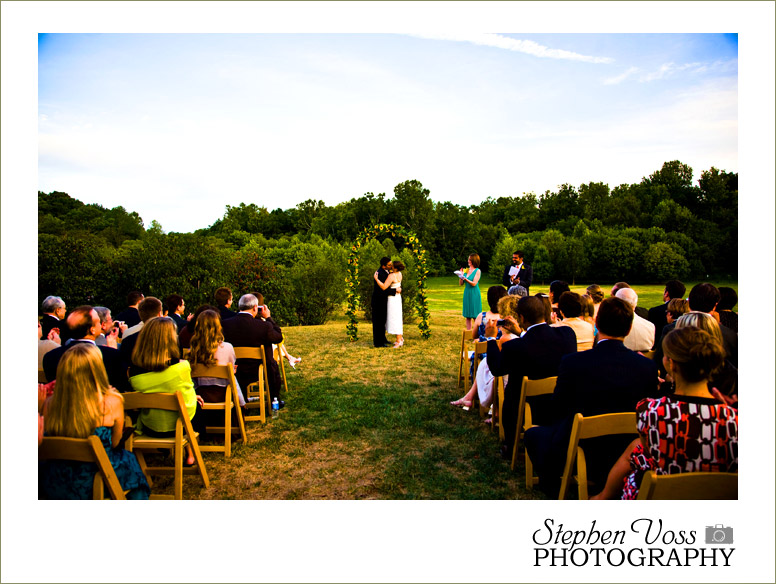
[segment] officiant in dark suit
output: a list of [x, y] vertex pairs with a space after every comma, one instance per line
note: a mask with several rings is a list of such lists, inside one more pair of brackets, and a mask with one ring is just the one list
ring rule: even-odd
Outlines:
[[[397, 294], [397, 289], [388, 288], [384, 291], [374, 281], [371, 303], [373, 334], [373, 342], [375, 347], [392, 347], [393, 345], [387, 341], [385, 328], [387, 315], [387, 302], [388, 296]], [[380, 261], [380, 267], [377, 273], [379, 281], [384, 283], [388, 277], [389, 273], [386, 268], [391, 259], [387, 257], [382, 257]], [[402, 288], [398, 288], [399, 293]]]
[[515, 251], [512, 256], [512, 260], [511, 264], [506, 266], [502, 278], [502, 284], [512, 293], [511, 288], [519, 285], [526, 289], [526, 295], [528, 295], [533, 277], [532, 267], [528, 265], [524, 262], [524, 255], [522, 251]]

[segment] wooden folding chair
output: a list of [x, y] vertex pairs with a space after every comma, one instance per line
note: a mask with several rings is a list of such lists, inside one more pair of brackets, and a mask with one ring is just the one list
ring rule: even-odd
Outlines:
[[641, 351], [642, 355], [650, 359], [654, 360], [654, 355], [655, 357], [656, 352], [655, 350], [651, 350], [649, 351]]
[[[197, 439], [198, 434], [193, 430], [181, 392], [171, 393], [151, 393], [129, 392], [123, 394], [125, 411], [148, 408], [178, 412], [174, 437], [155, 437], [144, 435], [133, 435], [127, 441], [127, 449], [134, 452], [150, 486], [153, 488], [152, 475], [174, 475], [174, 495], [151, 495], [151, 499], [182, 499], [183, 474], [200, 474], [206, 489], [210, 486], [209, 479]], [[173, 450], [174, 466], [147, 466], [144, 454], [148, 451], [154, 452], [158, 449]], [[195, 466], [183, 468], [184, 448], [190, 443], [196, 460]]]
[[[584, 451], [579, 445], [580, 440], [610, 435], [627, 434], [638, 435], [636, 412], [623, 412], [584, 417], [579, 412], [575, 416], [570, 437], [565, 466], [559, 494], [559, 500], [565, 499], [571, 479], [575, 479], [578, 485], [578, 500], [588, 500], [587, 467]], [[576, 475], [572, 476], [572, 468], [576, 462]]]
[[463, 382], [465, 392], [469, 390], [471, 386], [471, 381], [469, 373], [469, 349], [467, 344], [478, 338], [475, 328], [471, 330], [463, 330], [461, 340], [461, 344], [459, 354], [459, 366], [457, 383], [457, 387], [460, 388]]
[[[200, 408], [204, 411], [222, 410], [224, 415], [224, 422], [223, 426], [206, 427], [206, 432], [224, 432], [224, 445], [200, 445], [200, 450], [204, 452], [223, 452], [225, 457], [231, 457], [232, 432], [239, 432], [244, 444], [248, 442], [241, 409], [239, 403], [237, 386], [232, 365], [224, 365], [206, 366], [198, 363], [192, 366], [191, 378], [205, 377], [223, 379], [228, 380], [228, 385], [225, 389], [224, 402], [207, 402]], [[232, 427], [232, 413], [235, 408], [238, 426]]]
[[[482, 341], [476, 340], [473, 345], [474, 354], [472, 360], [472, 369], [475, 380], [476, 378], [477, 370], [482, 360], [480, 356], [482, 354], [487, 353], [487, 341]], [[475, 404], [480, 405], [479, 396], [479, 392], [474, 394], [472, 401], [472, 408], [474, 408]], [[479, 407], [480, 418], [487, 414], [487, 410], [483, 411], [484, 408]], [[465, 388], [466, 392], [474, 382], [474, 379], [470, 379], [470, 384]], [[477, 340], [478, 337], [474, 336]]]
[[498, 426], [499, 438], [500, 442], [504, 440], [504, 434], [502, 420], [504, 392], [504, 376], [499, 376], [494, 378], [494, 390], [492, 406], [492, 411], [491, 432], [495, 432]]
[[126, 500], [125, 494], [100, 439], [96, 435], [83, 439], [60, 437], [44, 437], [42, 443], [38, 449], [38, 460], [65, 460], [96, 463], [97, 467], [93, 485], [93, 499], [100, 500], [104, 498], [104, 488], [107, 484], [108, 493], [111, 499], [118, 500]]
[[[528, 379], [525, 375], [522, 380], [520, 394], [513, 452], [511, 463], [511, 470], [515, 469], [520, 442], [523, 438], [525, 430], [533, 426], [532, 413], [526, 398], [553, 393], [557, 380], [557, 376], [533, 380]], [[532, 480], [528, 481], [528, 476], [533, 480], [532, 471], [532, 465], [526, 452], [525, 460], [526, 468], [526, 485], [529, 490], [536, 483]]]
[[47, 383], [46, 375], [45, 374], [44, 370], [40, 369], [38, 371], [38, 383], [43, 383], [43, 384]]
[[[265, 354], [263, 345], [260, 347], [234, 347], [235, 355], [237, 360], [244, 359], [252, 359], [260, 361], [257, 381], [251, 383], [245, 388], [246, 396], [246, 406], [246, 410], [259, 409], [260, 415], [248, 415], [244, 416], [244, 421], [259, 421], [266, 423], [268, 413], [271, 406], [270, 400], [268, 370]], [[260, 398], [255, 401], [247, 401], [253, 398]]]
[[288, 391], [288, 387], [287, 382], [286, 373], [284, 364], [285, 358], [283, 355], [284, 344], [282, 341], [276, 345], [273, 351], [274, 359], [278, 364], [282, 381], [286, 392]]
[[738, 473], [712, 472], [693, 472], [665, 475], [659, 475], [654, 471], [647, 471], [644, 476], [640, 485], [638, 499], [643, 500], [734, 500], [738, 499]]

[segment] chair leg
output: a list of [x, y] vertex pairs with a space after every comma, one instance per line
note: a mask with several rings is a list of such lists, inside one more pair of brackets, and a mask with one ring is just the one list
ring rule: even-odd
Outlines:
[[224, 456], [228, 458], [231, 456], [231, 418], [232, 408], [224, 408], [225, 416], [225, 421], [224, 425], [225, 429], [224, 442]]
[[147, 470], [147, 466], [144, 455], [143, 451], [137, 450], [139, 451], [134, 451], [140, 467], [142, 471], [145, 476], [150, 488], [153, 488], [153, 481], [151, 476]]
[[209, 488], [210, 484], [209, 478], [196, 437], [192, 436], [189, 442], [190, 442], [195, 458], [195, 462], [199, 471], [201, 477], [205, 488]]
[[174, 448], [174, 500], [182, 500], [183, 461], [183, 453], [185, 448], [182, 443]]

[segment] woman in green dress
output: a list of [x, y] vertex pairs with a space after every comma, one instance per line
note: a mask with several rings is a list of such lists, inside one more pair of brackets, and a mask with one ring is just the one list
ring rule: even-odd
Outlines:
[[475, 253], [468, 256], [468, 268], [465, 272], [465, 278], [459, 279], [459, 285], [466, 285], [464, 292], [463, 303], [463, 315], [466, 320], [466, 329], [471, 330], [473, 322], [482, 311], [482, 304], [480, 288], [478, 284], [481, 276], [481, 270], [479, 269], [480, 261], [479, 255]]

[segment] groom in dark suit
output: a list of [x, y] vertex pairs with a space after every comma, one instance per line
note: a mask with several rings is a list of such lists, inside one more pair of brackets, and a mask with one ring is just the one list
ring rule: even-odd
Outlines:
[[[401, 292], [401, 288], [395, 289], [389, 288], [382, 290], [375, 281], [373, 289], [371, 304], [373, 331], [373, 341], [375, 347], [392, 347], [385, 335], [385, 329], [387, 314], [387, 297]], [[379, 281], [384, 283], [388, 277], [389, 273], [386, 267], [391, 259], [387, 257], [382, 257], [380, 261], [380, 267], [377, 272]]]

